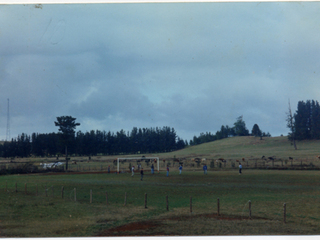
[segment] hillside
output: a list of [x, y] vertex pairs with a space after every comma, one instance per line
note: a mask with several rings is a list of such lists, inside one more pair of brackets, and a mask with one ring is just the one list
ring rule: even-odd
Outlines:
[[316, 158], [317, 155], [320, 155], [320, 140], [308, 140], [297, 142], [298, 151], [294, 149], [287, 137], [267, 137], [262, 140], [258, 137], [247, 136], [243, 137], [233, 137], [211, 142], [189, 147], [178, 151], [158, 155], [161, 157], [171, 157], [176, 156], [177, 158], [194, 157], [203, 157], [211, 159], [221, 158], [229, 159], [250, 158], [260, 158], [263, 156], [267, 157], [274, 156], [277, 158], [288, 159], [289, 156], [298, 159]]

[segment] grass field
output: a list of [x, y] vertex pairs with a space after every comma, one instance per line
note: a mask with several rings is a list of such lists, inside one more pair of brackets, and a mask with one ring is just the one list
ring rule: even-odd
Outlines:
[[[106, 171], [109, 165], [112, 171], [116, 171], [116, 164], [112, 163], [117, 158], [149, 156], [152, 157], [159, 157], [161, 161], [160, 170], [165, 170], [167, 162], [172, 167], [178, 169], [179, 164], [174, 162], [173, 159], [177, 159], [184, 163], [184, 168], [192, 171], [203, 168], [192, 162], [192, 158], [207, 158], [206, 164], [210, 166], [210, 161], [214, 161], [219, 158], [224, 158], [226, 162], [222, 164], [221, 168], [226, 169], [232, 169], [238, 166], [236, 160], [240, 161], [245, 157], [245, 162], [241, 163], [247, 168], [259, 168], [263, 169], [276, 168], [303, 169], [309, 169], [320, 168], [320, 159], [316, 156], [320, 155], [320, 140], [304, 141], [297, 142], [298, 150], [295, 150], [286, 137], [267, 137], [260, 140], [260, 137], [234, 137], [189, 147], [181, 150], [172, 152], [155, 154], [124, 155], [112, 156], [92, 156], [89, 162], [87, 156], [71, 156], [71, 160], [78, 164], [69, 164], [69, 170], [74, 171], [90, 172], [97, 171]], [[57, 162], [56, 157], [52, 157], [34, 158], [16, 158], [12, 160], [8, 159], [0, 159], [0, 169], [13, 167], [14, 168], [21, 163], [31, 162], [36, 166], [41, 168], [40, 163]], [[129, 171], [129, 162], [120, 165], [121, 171]], [[143, 162], [141, 166], [150, 171], [150, 166]], [[268, 157], [274, 157], [274, 161], [268, 161]], [[64, 161], [64, 157], [60, 157], [59, 161]], [[137, 165], [136, 161], [132, 161], [132, 165]], [[262, 155], [267, 158], [262, 159]], [[162, 160], [167, 160], [163, 164]], [[219, 166], [215, 162], [215, 167]], [[293, 160], [289, 160], [290, 156]]]
[[[307, 141], [297, 142], [298, 150], [293, 149], [286, 137], [277, 137], [260, 139], [253, 137], [235, 137], [186, 148], [177, 152], [145, 155], [160, 157], [160, 173], [150, 174], [150, 167], [143, 161], [142, 165], [146, 171], [142, 182], [138, 172], [132, 178], [130, 173], [114, 174], [105, 172], [109, 164], [114, 171], [117, 167], [111, 162], [118, 157], [135, 157], [134, 155], [120, 156], [93, 156], [90, 162], [87, 157], [70, 157], [78, 163], [71, 165], [71, 173], [62, 173], [0, 175], [0, 237], [77, 237], [100, 236], [143, 236], [240, 235], [320, 235], [320, 210], [319, 206], [320, 194], [319, 182], [320, 178], [319, 170], [320, 162], [318, 158], [320, 141]], [[1, 168], [6, 168], [26, 162], [32, 162], [40, 167], [40, 163], [57, 161], [54, 157], [40, 158], [14, 159], [12, 163], [7, 159], [1, 159]], [[223, 158], [227, 161], [219, 167], [208, 168], [208, 174], [204, 176], [201, 165], [194, 164], [191, 159], [196, 157], [205, 158], [208, 166], [212, 160]], [[243, 163], [243, 174], [239, 176], [237, 166], [231, 165], [242, 158], [247, 159]], [[179, 164], [174, 162], [173, 158], [182, 160], [184, 167], [181, 176], [178, 170]], [[271, 156], [276, 159], [273, 163], [262, 160], [261, 156]], [[165, 167], [170, 162], [170, 176], [166, 178]], [[129, 170], [127, 162], [119, 167], [123, 170]], [[249, 220], [249, 201], [251, 201], [252, 218]], [[284, 203], [286, 203], [286, 223], [284, 223]], [[220, 205], [220, 217], [217, 213], [218, 197]], [[167, 212], [166, 196], [168, 196], [169, 209]], [[190, 212], [190, 197], [192, 197], [192, 212]], [[293, 158], [293, 162], [286, 162], [289, 156]], [[145, 208], [145, 194], [147, 194], [147, 208]], [[92, 189], [92, 203], [90, 203], [90, 193]], [[291, 169], [310, 169], [308, 170], [289, 170]]]
[[[200, 171], [183, 171], [181, 175], [176, 171], [171, 173], [167, 178], [165, 172], [153, 174], [147, 173], [142, 181], [137, 173], [133, 178], [130, 173], [122, 174], [81, 174], [11, 175], [1, 176], [0, 215], [0, 237], [78, 237], [88, 236], [179, 235], [262, 235], [320, 234], [320, 215], [319, 206], [320, 194], [319, 183], [320, 177], [318, 171], [304, 171], [244, 170], [240, 176], [237, 171], [209, 171], [207, 176]], [[287, 203], [286, 223], [283, 222], [283, 203]], [[252, 205], [252, 219], [249, 219], [249, 199]], [[220, 202], [220, 216], [217, 215], [217, 201], [218, 197]], [[166, 195], [169, 200], [169, 212], [166, 208]], [[190, 197], [192, 197], [192, 213], [190, 213]], [[145, 208], [145, 193], [147, 193], [147, 208]], [[90, 203], [90, 190], [92, 190], [92, 203]], [[74, 188], [76, 188], [76, 202], [74, 198]], [[125, 193], [127, 194], [126, 204], [124, 207]], [[106, 191], [108, 195], [108, 206], [106, 202]], [[62, 186], [64, 187], [63, 198], [61, 192]], [[16, 183], [18, 192], [14, 191]]]

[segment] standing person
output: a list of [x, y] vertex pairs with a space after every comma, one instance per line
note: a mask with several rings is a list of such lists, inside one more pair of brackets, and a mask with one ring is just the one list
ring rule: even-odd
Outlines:
[[134, 166], [132, 166], [132, 178], [134, 175]]
[[179, 172], [180, 170], [179, 174], [181, 174], [182, 169], [182, 165], [179, 166]]
[[140, 172], [141, 176], [141, 182], [143, 179], [143, 174], [144, 176], [143, 169], [142, 167]]
[[169, 166], [167, 164], [167, 178], [169, 175]]
[[239, 175], [241, 175], [242, 171], [242, 166], [240, 162], [239, 164]]
[[207, 167], [205, 163], [203, 167], [204, 174], [207, 174]]
[[110, 164], [108, 167], [108, 173], [110, 173]]
[[154, 174], [154, 165], [152, 163], [151, 169], [151, 173]]

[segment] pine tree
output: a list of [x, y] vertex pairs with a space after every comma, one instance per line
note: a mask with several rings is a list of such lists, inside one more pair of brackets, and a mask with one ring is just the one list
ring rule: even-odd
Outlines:
[[254, 124], [253, 128], [252, 129], [252, 135], [256, 137], [261, 137], [262, 135], [262, 133], [258, 125], [259, 124]]
[[249, 131], [247, 130], [245, 122], [243, 120], [243, 116], [239, 116], [237, 119], [237, 120], [234, 124], [234, 131], [237, 136], [247, 136], [249, 135]]
[[54, 125], [59, 127], [59, 131], [61, 134], [61, 140], [64, 146], [65, 146], [66, 162], [66, 170], [68, 170], [68, 159], [67, 154], [68, 156], [67, 147], [71, 145], [74, 140], [75, 134], [75, 128], [81, 124], [74, 121], [77, 119], [70, 116], [60, 116], [62, 117], [57, 117], [57, 121], [53, 122], [56, 124]]

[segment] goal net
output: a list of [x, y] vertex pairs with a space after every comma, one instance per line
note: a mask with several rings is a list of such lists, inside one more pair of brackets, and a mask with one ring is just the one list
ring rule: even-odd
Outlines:
[[159, 158], [157, 157], [135, 157], [131, 158], [130, 157], [126, 158], [117, 158], [117, 172], [120, 173], [120, 163], [124, 161], [125, 163], [126, 161], [131, 162], [136, 161], [137, 163], [142, 162], [151, 162], [151, 164], [154, 162], [156, 162], [157, 169], [158, 173], [160, 169], [159, 166]]

